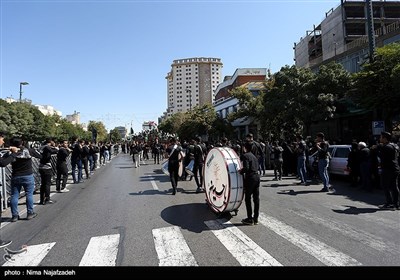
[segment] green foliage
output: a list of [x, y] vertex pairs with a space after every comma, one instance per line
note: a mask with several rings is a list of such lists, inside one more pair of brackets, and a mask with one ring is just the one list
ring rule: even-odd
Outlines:
[[365, 64], [363, 70], [353, 75], [353, 80], [354, 84], [352, 89], [347, 95], [358, 105], [369, 110], [376, 110], [382, 113], [381, 117], [385, 119], [386, 123], [391, 124], [390, 120], [396, 115], [400, 113], [400, 83], [400, 43], [392, 43], [376, 50], [376, 55], [373, 62]]
[[335, 104], [336, 100], [344, 95], [349, 88], [351, 83], [351, 79], [349, 75], [342, 66], [336, 63], [331, 63], [320, 67], [318, 73], [313, 73], [309, 68], [299, 68], [295, 66], [287, 66], [283, 67], [268, 80], [267, 84], [270, 88], [264, 96], [263, 103], [263, 111], [260, 123], [261, 127], [269, 137], [275, 139], [291, 137], [296, 133], [307, 134], [312, 123], [332, 118], [336, 109]]
[[184, 114], [184, 121], [179, 127], [177, 131], [178, 136], [182, 139], [190, 140], [194, 136], [206, 135], [212, 127], [212, 125], [216, 119], [217, 115], [212, 105], [205, 105], [201, 107], [197, 106]]
[[102, 122], [98, 121], [89, 121], [88, 127], [88, 131], [90, 135], [90, 142], [92, 139], [92, 130], [95, 129], [96, 129], [97, 133], [97, 142], [101, 141], [102, 142], [109, 141], [109, 136], [107, 130], [105, 126]]
[[229, 121], [233, 121], [240, 118], [247, 117], [253, 118], [256, 122], [263, 118], [263, 102], [265, 91], [261, 91], [258, 95], [254, 96], [252, 92], [248, 88], [241, 86], [235, 88], [230, 91], [230, 95], [238, 99], [239, 103], [239, 109], [235, 112], [230, 113], [228, 116]]
[[208, 135], [214, 137], [218, 137], [217, 135], [224, 132], [229, 133], [232, 131], [231, 125], [223, 122], [218, 117], [213, 106], [210, 103], [201, 107], [197, 106], [191, 110], [184, 113], [179, 112], [171, 116], [158, 125], [158, 129], [164, 133], [174, 134], [178, 136], [181, 140], [190, 140], [192, 137], [197, 136]]
[[72, 137], [77, 137], [86, 140], [90, 140], [91, 136], [90, 132], [84, 131], [80, 125], [75, 125], [69, 122], [57, 115], [47, 116], [43, 114], [34, 106], [27, 103], [13, 102], [15, 103], [8, 103], [3, 100], [0, 100], [0, 130], [6, 131], [10, 135], [20, 135], [30, 141], [43, 141], [46, 137], [51, 137], [58, 141], [65, 140], [71, 140]]
[[111, 137], [111, 142], [114, 143], [120, 142], [122, 139], [118, 129], [115, 128], [110, 131], [111, 136], [110, 139]]
[[179, 128], [185, 121], [185, 113], [179, 112], [178, 112], [169, 117], [161, 123], [159, 124], [158, 128], [165, 133], [174, 134], [176, 134], [177, 133]]

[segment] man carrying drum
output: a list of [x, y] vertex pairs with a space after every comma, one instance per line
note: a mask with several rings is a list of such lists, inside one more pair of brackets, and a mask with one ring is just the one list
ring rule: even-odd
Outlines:
[[[260, 174], [258, 173], [259, 165], [257, 157], [251, 152], [252, 148], [252, 142], [246, 141], [244, 145], [244, 154], [240, 157], [243, 166], [239, 173], [243, 175], [243, 185], [245, 193], [245, 202], [247, 214], [247, 218], [242, 220], [242, 223], [246, 225], [258, 225], [259, 207], [259, 202], [260, 204], [259, 196], [260, 178]], [[254, 212], [253, 214], [251, 201], [252, 197], [254, 204]]]
[[179, 176], [179, 166], [181, 160], [182, 162], [182, 148], [179, 144], [178, 146], [177, 140], [173, 137], [169, 139], [169, 145], [166, 151], [168, 154], [168, 170], [170, 178], [171, 183], [173, 190], [172, 194], [175, 195], [176, 193]]

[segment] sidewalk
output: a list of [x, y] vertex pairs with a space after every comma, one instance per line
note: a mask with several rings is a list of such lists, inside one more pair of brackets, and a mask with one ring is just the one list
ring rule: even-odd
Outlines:
[[[68, 179], [66, 186], [66, 189], [70, 190], [77, 186], [84, 184], [89, 181], [92, 176], [97, 172], [102, 169], [105, 165], [98, 164], [98, 166], [95, 171], [90, 174], [90, 178], [88, 179], [85, 178], [85, 175], [83, 175], [84, 178], [82, 183], [73, 184], [72, 174], [69, 174]], [[26, 202], [26, 198], [25, 193], [21, 190], [20, 197], [18, 203], [19, 216], [21, 220], [25, 220], [27, 215]], [[11, 207], [7, 207], [1, 214], [1, 229], [10, 223], [11, 223], [12, 214], [11, 213]], [[51, 200], [57, 202], [58, 198], [63, 196], [66, 193], [57, 193], [56, 188], [55, 181], [53, 181], [50, 190], [50, 196]], [[33, 199], [34, 203], [33, 208], [36, 213], [36, 206], [41, 206], [46, 207], [46, 205], [39, 205], [40, 197], [40, 185], [36, 190], [33, 195]], [[107, 160], [106, 165], [111, 162]], [[53, 199], [55, 194], [57, 198]], [[114, 156], [111, 160], [115, 157]]]

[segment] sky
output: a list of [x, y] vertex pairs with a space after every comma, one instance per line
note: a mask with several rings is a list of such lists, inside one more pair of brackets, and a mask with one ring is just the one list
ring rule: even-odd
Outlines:
[[29, 82], [23, 88], [22, 98], [31, 99], [33, 104], [52, 106], [64, 115], [80, 112], [81, 122], [87, 123], [91, 120], [103, 122], [108, 130], [118, 126], [132, 127], [135, 132], [140, 132], [144, 121], [157, 121], [167, 107], [167, 82], [165, 78], [174, 60], [195, 57], [209, 57], [220, 58], [223, 64], [221, 77], [232, 75], [237, 68], [269, 68], [274, 73], [279, 71], [282, 66], [294, 64], [294, 43], [298, 43], [314, 25], [318, 25], [325, 17], [326, 12], [340, 5], [340, 0], [304, 1], [240, 0], [163, 0], [156, 1], [122, 0], [109, 1], [102, 0], [0, 0], [0, 98], [12, 97], [19, 100], [20, 82]]

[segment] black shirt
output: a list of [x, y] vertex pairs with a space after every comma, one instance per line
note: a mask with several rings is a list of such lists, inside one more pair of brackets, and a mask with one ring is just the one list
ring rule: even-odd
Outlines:
[[245, 175], [245, 179], [246, 178], [250, 176], [258, 175], [258, 172], [259, 166], [257, 157], [251, 152], [246, 152], [248, 153], [244, 153], [240, 158], [242, 162], [243, 166], [243, 167], [240, 173]]

